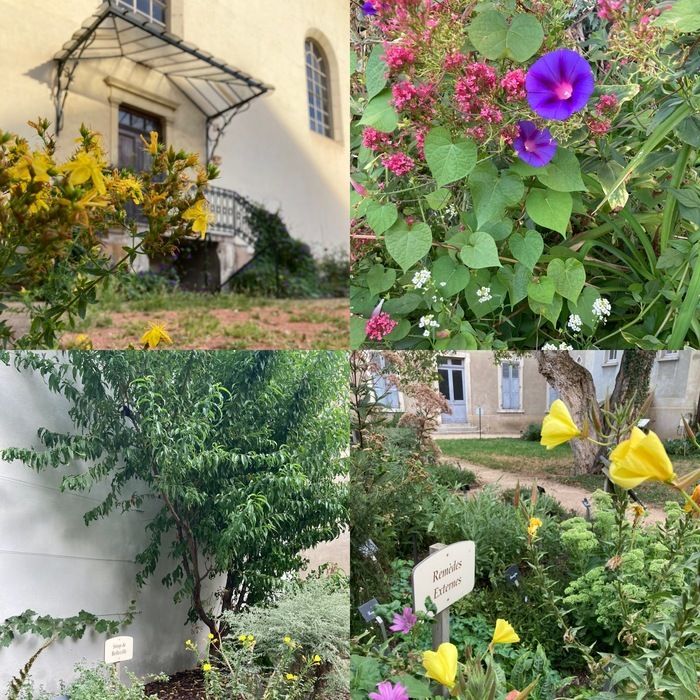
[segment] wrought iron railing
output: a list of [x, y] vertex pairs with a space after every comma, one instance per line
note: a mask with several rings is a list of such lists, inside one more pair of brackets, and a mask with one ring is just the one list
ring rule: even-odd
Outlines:
[[206, 194], [210, 209], [214, 219], [210, 226], [210, 232], [216, 234], [228, 234], [239, 237], [251, 245], [255, 243], [256, 235], [251, 229], [249, 221], [249, 215], [254, 206], [245, 198], [234, 191], [222, 188], [209, 186]]

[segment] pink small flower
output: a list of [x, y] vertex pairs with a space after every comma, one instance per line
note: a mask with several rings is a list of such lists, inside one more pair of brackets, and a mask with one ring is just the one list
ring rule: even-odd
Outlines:
[[416, 88], [408, 81], [402, 81], [392, 86], [393, 103], [397, 111], [401, 111], [417, 96], [418, 92]]
[[380, 132], [372, 127], [365, 127], [363, 131], [362, 138], [363, 146], [373, 151], [377, 151], [389, 145], [391, 141], [388, 134]]
[[367, 337], [373, 340], [380, 341], [394, 329], [399, 324], [386, 313], [381, 311], [369, 318], [365, 329]]
[[415, 166], [414, 160], [410, 157], [403, 153], [396, 153], [384, 156], [381, 161], [383, 166], [399, 177], [407, 174], [413, 170]]
[[612, 123], [608, 120], [591, 118], [587, 120], [587, 124], [591, 133], [597, 136], [601, 136], [609, 132]]
[[414, 51], [406, 47], [399, 44], [385, 44], [385, 50], [383, 59], [389, 68], [395, 71], [400, 69], [415, 62], [416, 56]]
[[404, 607], [402, 613], [394, 613], [392, 624], [389, 629], [393, 632], [400, 632], [404, 634], [408, 634], [416, 623], [417, 621], [417, 616], [412, 611], [411, 607]]
[[600, 115], [612, 113], [616, 111], [618, 104], [618, 100], [615, 94], [606, 94], [601, 96], [595, 107], [595, 111]]
[[448, 53], [443, 62], [443, 66], [446, 71], [452, 71], [460, 68], [467, 63], [468, 59], [464, 54], [458, 51]]
[[351, 177], [351, 184], [357, 193], [364, 197], [368, 196], [368, 192], [366, 188], [362, 185], [358, 183], [353, 179]]
[[525, 100], [526, 98], [525, 83], [526, 75], [525, 71], [521, 69], [510, 70], [501, 80], [500, 84], [506, 94], [506, 102]]
[[377, 687], [378, 692], [369, 693], [368, 697], [372, 700], [409, 700], [406, 688], [398, 682], [395, 686], [389, 681], [383, 681], [378, 684]]

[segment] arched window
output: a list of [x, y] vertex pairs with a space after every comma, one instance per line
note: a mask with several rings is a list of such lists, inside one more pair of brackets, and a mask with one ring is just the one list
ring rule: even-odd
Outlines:
[[320, 47], [314, 40], [307, 39], [305, 45], [308, 104], [310, 129], [328, 137], [332, 137], [332, 119], [330, 93], [330, 81], [328, 61]]

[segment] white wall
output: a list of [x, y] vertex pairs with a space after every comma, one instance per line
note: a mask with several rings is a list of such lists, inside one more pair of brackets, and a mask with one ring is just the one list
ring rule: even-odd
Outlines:
[[[126, 665], [137, 674], [171, 672], [193, 666], [193, 657], [183, 649], [185, 640], [194, 637], [191, 627], [185, 625], [187, 605], [173, 606], [172, 591], [159, 584], [165, 570], [158, 571], [145, 588], [137, 589], [135, 556], [146, 541], [147, 514], [134, 512], [102, 519], [86, 527], [82, 519], [84, 512], [99, 502], [98, 494], [81, 495], [59, 492], [61, 472], [44, 472], [37, 474], [19, 462], [9, 463], [0, 461], [0, 621], [30, 608], [39, 613], [60, 617], [71, 616], [83, 609], [101, 615], [125, 611], [134, 598], [141, 613], [124, 633], [134, 637], [135, 659]], [[56, 430], [72, 430], [72, 424], [66, 412], [67, 405], [62, 398], [50, 393], [39, 376], [0, 364], [0, 447], [40, 446], [35, 431], [40, 425]], [[91, 662], [102, 661], [105, 636], [90, 632], [79, 642], [67, 641], [56, 643], [42, 654], [34, 667], [33, 678], [55, 691], [59, 679], [69, 679], [74, 663], [84, 658]], [[9, 648], [0, 649], [0, 691], [4, 691], [10, 680], [41, 644], [37, 637], [18, 637]]]

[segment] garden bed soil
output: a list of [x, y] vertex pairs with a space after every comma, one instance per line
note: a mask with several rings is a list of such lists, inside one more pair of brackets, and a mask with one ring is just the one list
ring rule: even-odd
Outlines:
[[166, 681], [158, 681], [150, 683], [146, 686], [146, 695], [154, 694], [161, 700], [206, 700], [203, 677], [201, 670], [196, 669], [194, 670], [179, 672]]

